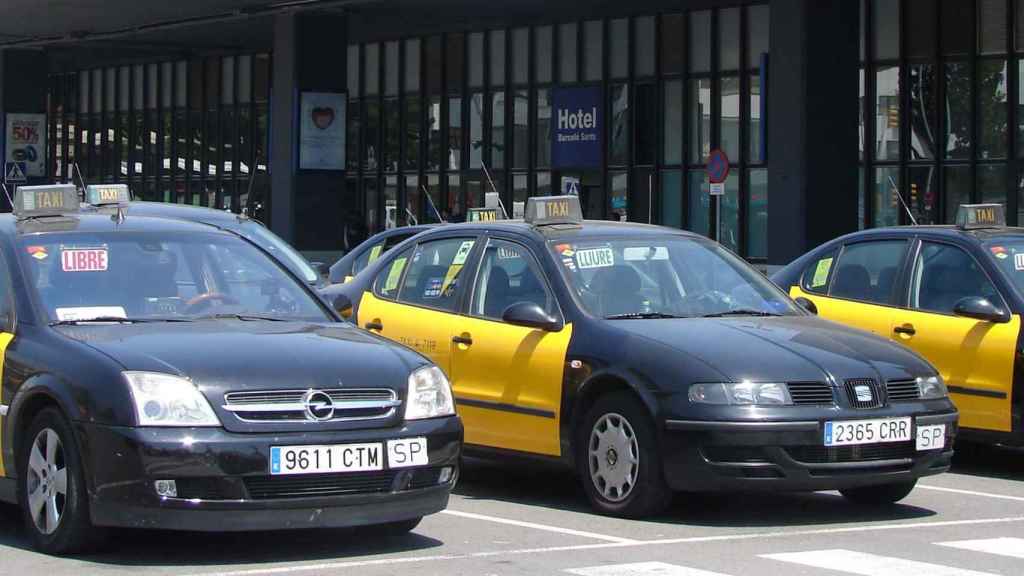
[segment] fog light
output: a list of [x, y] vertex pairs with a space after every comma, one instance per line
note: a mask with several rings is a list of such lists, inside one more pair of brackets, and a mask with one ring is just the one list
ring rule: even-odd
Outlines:
[[175, 480], [158, 480], [154, 482], [156, 493], [161, 497], [170, 498], [177, 498], [177, 492]]
[[440, 484], [444, 484], [450, 481], [452, 477], [453, 473], [453, 467], [443, 467], [440, 472], [438, 482]]

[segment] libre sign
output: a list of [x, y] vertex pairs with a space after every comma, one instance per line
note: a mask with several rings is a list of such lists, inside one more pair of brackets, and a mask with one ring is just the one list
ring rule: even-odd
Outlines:
[[556, 168], [599, 168], [601, 163], [603, 122], [601, 99], [601, 89], [597, 87], [576, 87], [552, 89], [552, 165]]

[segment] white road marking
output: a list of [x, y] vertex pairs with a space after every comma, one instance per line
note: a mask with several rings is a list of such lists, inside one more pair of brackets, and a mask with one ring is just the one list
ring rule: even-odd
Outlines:
[[967, 490], [941, 487], [937, 486], [917, 484], [916, 488], [919, 489], [929, 490], [973, 496], [1024, 502], [1024, 497]]
[[990, 573], [974, 571], [935, 564], [840, 549], [761, 555], [764, 558], [864, 576], [995, 576]]
[[409, 557], [398, 557], [264, 568], [258, 568], [218, 572], [204, 572], [192, 573], [187, 576], [257, 576], [306, 572], [321, 572], [366, 566], [397, 565], [421, 562], [429, 562], [548, 553], [623, 548], [724, 541], [739, 541], [834, 534], [839, 533], [931, 528], [970, 525], [1024, 523], [1024, 516], [999, 518], [930, 522], [914, 522], [828, 529], [768, 532], [641, 541], [615, 542], [506, 550], [497, 550], [462, 554]]
[[560, 527], [479, 514], [467, 512], [463, 512], [449, 509], [440, 512], [444, 514], [465, 518], [515, 526], [526, 528], [594, 539], [618, 543], [634, 543], [638, 542], [637, 540]]
[[580, 576], [726, 576], [722, 574], [660, 562], [643, 562], [641, 563], [622, 564], [598, 566], [565, 570], [566, 572]]
[[937, 543], [937, 545], [1010, 557], [1024, 559], [1024, 539], [1020, 538], [1005, 537], [999, 538], [956, 541]]

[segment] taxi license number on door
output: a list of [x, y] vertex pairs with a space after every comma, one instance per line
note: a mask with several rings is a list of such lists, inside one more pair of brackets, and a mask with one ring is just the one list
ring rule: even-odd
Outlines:
[[913, 439], [912, 432], [912, 419], [909, 417], [897, 418], [845, 421], [829, 421], [825, 423], [824, 436], [824, 446], [838, 446], [909, 441]]
[[271, 475], [311, 474], [378, 471], [386, 468], [397, 468], [428, 465], [427, 439], [422, 437], [387, 441], [386, 459], [384, 443], [372, 443], [332, 445], [280, 446], [271, 448], [270, 461]]

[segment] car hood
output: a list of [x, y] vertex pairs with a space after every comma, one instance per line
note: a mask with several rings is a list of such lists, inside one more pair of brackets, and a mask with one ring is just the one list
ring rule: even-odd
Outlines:
[[[386, 388], [396, 391], [398, 398], [404, 400], [410, 372], [427, 361], [416, 353], [345, 324], [227, 320], [202, 320], [193, 322], [123, 325], [88, 325], [59, 327], [59, 332], [107, 355], [128, 371], [149, 371], [174, 374], [191, 379], [206, 396], [226, 428], [237, 431], [253, 431], [253, 426], [244, 423], [223, 409], [224, 396], [227, 392], [356, 388]], [[273, 430], [284, 431], [289, 426], [274, 424]], [[268, 423], [260, 423], [259, 430], [267, 429]]]
[[915, 353], [900, 345], [861, 331], [810, 316], [784, 316], [784, 317], [623, 320], [608, 321], [633, 336], [650, 340], [697, 359], [714, 369], [731, 381], [817, 382], [832, 379], [837, 383], [850, 378], [874, 378], [880, 381], [906, 379], [935, 374], [935, 369]]

